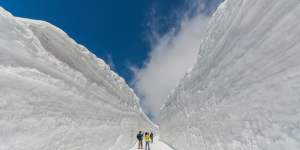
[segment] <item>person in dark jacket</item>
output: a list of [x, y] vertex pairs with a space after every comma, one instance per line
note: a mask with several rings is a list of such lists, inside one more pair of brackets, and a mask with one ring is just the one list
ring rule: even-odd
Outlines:
[[138, 135], [137, 133], [138, 145], [138, 149], [143, 149], [143, 135], [142, 131], [139, 131]]
[[154, 135], [152, 131], [150, 134], [151, 143], [153, 143], [153, 141]]

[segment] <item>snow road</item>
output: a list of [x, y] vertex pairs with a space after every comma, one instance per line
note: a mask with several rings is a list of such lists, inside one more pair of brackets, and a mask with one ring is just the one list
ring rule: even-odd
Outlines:
[[[163, 142], [159, 140], [159, 136], [156, 136], [154, 139], [153, 144], [150, 144], [150, 149], [153, 150], [173, 150], [173, 149]], [[137, 150], [138, 148], [138, 143], [136, 143], [136, 145], [131, 149], [129, 150]], [[145, 143], [143, 143], [143, 146], [145, 146]]]

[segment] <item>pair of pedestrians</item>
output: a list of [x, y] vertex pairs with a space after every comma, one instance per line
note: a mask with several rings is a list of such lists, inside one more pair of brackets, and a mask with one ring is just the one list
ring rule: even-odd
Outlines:
[[144, 133], [146, 134], [142, 133], [142, 131], [139, 131], [138, 135], [137, 133], [138, 145], [138, 149], [143, 149], [143, 138], [145, 135], [145, 150], [150, 150], [150, 142], [153, 143], [153, 136], [154, 136], [152, 132], [150, 133], [146, 132]]

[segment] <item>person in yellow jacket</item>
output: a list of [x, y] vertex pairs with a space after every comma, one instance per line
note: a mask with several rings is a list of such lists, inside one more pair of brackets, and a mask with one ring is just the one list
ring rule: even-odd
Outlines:
[[[144, 140], [145, 138], [145, 150], [146, 150], [150, 150], [150, 146], [151, 138], [149, 133], [147, 131], [145, 134]], [[147, 149], [147, 148], [148, 148], [149, 149]]]

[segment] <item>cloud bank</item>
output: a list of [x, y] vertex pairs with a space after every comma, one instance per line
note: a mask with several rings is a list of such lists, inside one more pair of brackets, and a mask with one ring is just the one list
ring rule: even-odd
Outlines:
[[199, 0], [189, 4], [186, 11], [175, 18], [179, 19], [177, 26], [164, 35], [160, 36], [156, 33], [155, 29], [153, 29], [150, 40], [152, 43], [152, 49], [149, 55], [149, 59], [147, 60], [142, 68], [133, 68], [135, 76], [134, 85], [134, 89], [141, 98], [141, 105], [146, 113], [153, 119], [155, 119], [159, 113], [161, 107], [165, 102], [168, 95], [178, 84], [180, 80], [192, 67], [196, 60], [200, 41], [204, 29], [209, 19], [210, 14], [209, 13], [212, 9], [210, 1]]

